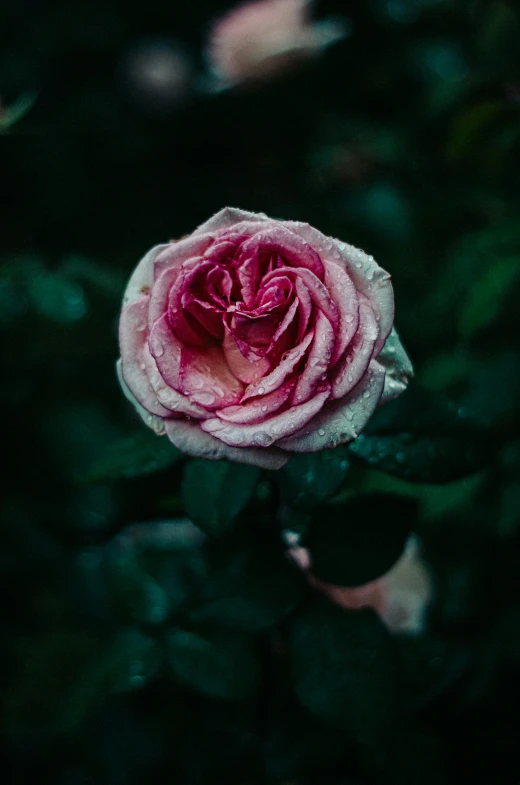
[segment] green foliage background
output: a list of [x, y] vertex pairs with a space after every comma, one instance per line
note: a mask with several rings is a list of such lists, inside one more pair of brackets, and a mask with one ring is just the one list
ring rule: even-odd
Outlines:
[[[316, 4], [316, 16], [344, 15], [351, 21], [351, 36], [299, 70], [255, 89], [206, 94], [197, 78], [185, 98], [167, 109], [140, 102], [126, 87], [122, 67], [131, 48], [150, 37], [176, 39], [202, 75], [204, 43], [211, 21], [231, 3], [151, 0], [144, 6], [119, 2], [7, 0], [0, 8], [0, 98], [0, 149], [3, 204], [0, 280], [1, 409], [4, 423], [0, 547], [2, 657], [0, 771], [6, 784], [77, 785], [120, 783], [358, 785], [377, 783], [510, 783], [519, 780], [520, 618], [520, 457], [518, 303], [520, 292], [520, 7], [512, 0], [324, 0]], [[355, 445], [314, 456], [298, 456], [276, 475], [242, 466], [186, 459], [139, 423], [121, 394], [114, 373], [120, 298], [128, 275], [149, 246], [183, 235], [226, 204], [265, 212], [274, 217], [302, 220], [370, 252], [394, 276], [397, 327], [417, 369], [412, 389], [381, 411]], [[375, 578], [394, 563], [410, 530], [420, 535], [436, 585], [425, 636], [390, 636], [371, 611], [346, 613], [314, 594], [283, 554], [279, 532], [284, 525], [305, 534], [321, 577], [346, 583]]]

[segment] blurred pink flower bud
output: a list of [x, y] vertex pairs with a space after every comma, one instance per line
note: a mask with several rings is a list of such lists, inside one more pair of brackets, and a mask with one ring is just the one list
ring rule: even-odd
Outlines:
[[[301, 569], [308, 573], [308, 580], [311, 585], [341, 607], [352, 610], [370, 607], [377, 612], [390, 631], [417, 634], [424, 630], [425, 612], [433, 594], [432, 583], [429, 572], [420, 555], [419, 540], [411, 536], [401, 557], [387, 573], [376, 580], [357, 587], [345, 587], [326, 583], [314, 577], [310, 571], [311, 562], [308, 550], [298, 546], [290, 547], [289, 554]], [[291, 538], [285, 540], [291, 545]]]
[[217, 21], [211, 34], [208, 49], [208, 57], [211, 69], [224, 86], [239, 83], [268, 79], [302, 60], [313, 56], [329, 45], [343, 38], [348, 32], [348, 23], [335, 19], [312, 23], [308, 16], [309, 0], [255, 0], [239, 6]]

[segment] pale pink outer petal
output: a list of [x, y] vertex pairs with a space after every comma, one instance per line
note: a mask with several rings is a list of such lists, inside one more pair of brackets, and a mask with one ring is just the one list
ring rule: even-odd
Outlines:
[[224, 459], [272, 470], [279, 469], [287, 463], [290, 456], [275, 447], [266, 448], [244, 447], [237, 448], [231, 447], [208, 433], [201, 430], [199, 423], [195, 421], [179, 420], [169, 420], [165, 422], [166, 432], [171, 442], [180, 450], [187, 455], [214, 460]]
[[202, 257], [215, 240], [211, 235], [201, 236], [194, 236], [195, 233], [185, 238], [175, 241], [161, 248], [164, 249], [156, 256], [154, 264], [154, 280], [157, 280], [164, 271], [173, 267], [178, 267], [191, 259]]
[[383, 348], [378, 357], [378, 362], [386, 368], [386, 376], [385, 385], [380, 403], [383, 404], [399, 396], [407, 387], [409, 381], [413, 375], [413, 367], [396, 331], [394, 327], [389, 335]]
[[191, 236], [198, 236], [204, 234], [218, 232], [225, 229], [228, 229], [241, 222], [245, 221], [258, 223], [269, 222], [275, 222], [263, 213], [255, 213], [238, 209], [240, 208], [225, 207], [202, 224], [195, 230]]
[[235, 447], [256, 445], [268, 447], [278, 440], [282, 439], [295, 430], [302, 428], [323, 406], [330, 394], [330, 385], [324, 390], [318, 393], [309, 401], [297, 406], [293, 406], [287, 410], [264, 420], [261, 424], [247, 425], [236, 425], [232, 423], [227, 423], [217, 418], [206, 420], [200, 424], [204, 431], [212, 433], [225, 443]]
[[248, 403], [227, 407], [216, 412], [217, 416], [226, 422], [248, 424], [256, 422], [261, 422], [279, 409], [289, 398], [294, 388], [296, 380], [292, 379], [269, 395], [259, 396], [253, 399]]
[[245, 401], [253, 396], [266, 394], [275, 390], [284, 382], [304, 356], [306, 351], [311, 343], [314, 335], [313, 330], [305, 336], [302, 342], [291, 350], [287, 352], [285, 357], [280, 362], [270, 373], [254, 382], [247, 387], [242, 400]]
[[378, 325], [369, 300], [360, 294], [359, 304], [360, 308], [360, 322], [358, 331], [352, 340], [345, 354], [341, 359], [335, 371], [332, 390], [332, 397], [336, 399], [342, 398], [352, 389], [356, 386], [366, 371], [369, 363], [373, 356], [375, 343], [379, 334]]
[[202, 419], [211, 415], [204, 408], [193, 403], [185, 396], [167, 384], [162, 376], [152, 355], [147, 350], [146, 365], [147, 375], [151, 386], [155, 393], [160, 403], [165, 407], [170, 410], [172, 416], [184, 415]]
[[374, 311], [379, 318], [379, 328], [380, 334], [376, 343], [375, 356], [381, 350], [393, 324], [394, 310], [393, 288], [390, 275], [377, 264], [373, 258], [362, 251], [335, 239], [326, 236], [308, 224], [297, 222], [285, 222], [293, 231], [301, 236], [318, 251], [324, 261], [330, 261], [344, 266], [356, 289], [370, 299], [374, 307]]
[[123, 296], [123, 306], [130, 305], [133, 301], [150, 292], [154, 282], [154, 264], [157, 257], [164, 249], [168, 248], [168, 244], [160, 244], [149, 250], [136, 266], [129, 280]]
[[330, 360], [334, 350], [335, 340], [335, 333], [327, 317], [320, 311], [317, 315], [314, 332], [314, 339], [310, 349], [305, 367], [299, 376], [293, 396], [293, 402], [298, 402], [310, 399], [323, 377], [327, 372], [330, 366]]
[[235, 340], [226, 326], [226, 331], [223, 344], [223, 348], [227, 362], [233, 374], [241, 381], [247, 385], [258, 380], [266, 374], [270, 368], [270, 361], [266, 358], [260, 358], [259, 360], [251, 362], [243, 356]]
[[165, 420], [161, 417], [152, 414], [145, 409], [137, 400], [128, 387], [123, 377], [121, 365], [121, 360], [119, 359], [116, 364], [116, 371], [120, 385], [125, 396], [132, 404], [147, 426], [151, 427], [159, 436], [165, 433]]
[[148, 343], [151, 354], [154, 358], [160, 373], [167, 385], [174, 389], [180, 391], [180, 383], [179, 379], [181, 358], [181, 352], [183, 347], [182, 343], [172, 331], [166, 315], [164, 315], [155, 322], [150, 332]]
[[146, 371], [145, 347], [147, 346], [147, 312], [149, 300], [149, 295], [144, 295], [123, 308], [120, 319], [119, 330], [119, 339], [121, 355], [122, 375], [128, 388], [141, 405], [152, 414], [162, 417], [171, 417], [171, 412], [160, 404], [150, 384]]
[[374, 360], [372, 360], [366, 373], [356, 387], [342, 399], [327, 402], [322, 409], [300, 432], [278, 442], [278, 446], [293, 452], [316, 452], [326, 448], [333, 448], [340, 444], [351, 441], [359, 435], [373, 414], [379, 402], [384, 387], [385, 369]]

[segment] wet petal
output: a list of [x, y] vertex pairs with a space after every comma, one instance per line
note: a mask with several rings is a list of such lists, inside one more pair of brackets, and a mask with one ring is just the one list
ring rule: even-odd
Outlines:
[[253, 213], [236, 208], [226, 207], [221, 210], [202, 224], [193, 232], [192, 236], [197, 236], [230, 228], [239, 223], [244, 221], [256, 223], [261, 223], [272, 220], [262, 213]]
[[346, 352], [334, 370], [335, 375], [333, 379], [332, 397], [336, 399], [342, 398], [357, 385], [365, 372], [374, 353], [375, 343], [379, 334], [378, 325], [369, 300], [360, 294], [359, 306], [360, 310], [360, 319], [358, 331], [350, 343]]
[[295, 347], [284, 356], [280, 362], [270, 373], [254, 382], [249, 385], [246, 390], [243, 398], [243, 402], [252, 397], [258, 395], [263, 395], [271, 392], [278, 388], [294, 370], [299, 363], [303, 358], [314, 337], [314, 333], [310, 331], [300, 344]]
[[273, 392], [267, 395], [259, 396], [253, 399], [248, 403], [235, 406], [231, 406], [220, 410], [216, 413], [219, 418], [227, 422], [248, 424], [261, 422], [280, 409], [286, 402], [289, 398], [296, 384], [296, 379], [291, 379]]
[[149, 294], [154, 282], [154, 264], [156, 259], [164, 249], [169, 248], [168, 244], [162, 244], [154, 247], [141, 259], [131, 276], [124, 293], [123, 300], [123, 306], [128, 305], [145, 294]]
[[413, 368], [410, 360], [403, 346], [395, 329], [392, 329], [381, 352], [378, 356], [378, 361], [386, 370], [385, 386], [381, 400], [381, 404], [385, 403], [399, 396], [406, 388], [413, 375]]
[[319, 311], [316, 321], [313, 342], [308, 354], [307, 362], [303, 371], [299, 376], [293, 399], [295, 403], [308, 399], [312, 396], [330, 367], [330, 360], [334, 351], [335, 339], [334, 331], [329, 321], [323, 313]]
[[198, 404], [208, 409], [220, 408], [238, 403], [242, 396], [244, 387], [240, 381], [233, 376], [226, 361], [224, 353], [221, 348], [200, 349], [191, 347], [184, 347], [181, 352], [181, 360], [179, 376], [181, 390], [193, 403]]
[[286, 265], [296, 268], [309, 270], [321, 280], [324, 274], [324, 268], [319, 254], [304, 240], [292, 232], [281, 222], [272, 222], [265, 225], [262, 231], [255, 234], [241, 246], [241, 253], [238, 260], [239, 264], [249, 258], [257, 256], [265, 256], [269, 254], [279, 254]]
[[177, 448], [187, 455], [214, 460], [227, 459], [234, 462], [243, 463], [273, 470], [279, 469], [287, 463], [290, 457], [287, 453], [274, 447], [268, 448], [261, 448], [247, 447], [237, 448], [231, 447], [208, 433], [201, 430], [199, 423], [194, 421], [178, 420], [169, 420], [165, 423], [167, 436]]
[[202, 430], [213, 434], [230, 446], [259, 446], [268, 447], [274, 443], [301, 428], [318, 413], [330, 395], [330, 384], [305, 403], [290, 408], [265, 420], [260, 424], [247, 425], [227, 423], [218, 418], [208, 419], [201, 423]]
[[256, 381], [265, 375], [270, 369], [270, 362], [266, 356], [255, 361], [249, 361], [241, 352], [235, 340], [227, 328], [226, 331], [223, 344], [223, 348], [227, 362], [232, 372], [238, 379], [246, 384], [249, 384]]
[[124, 308], [121, 314], [119, 329], [119, 337], [121, 356], [121, 371], [125, 382], [130, 391], [139, 403], [150, 413], [162, 417], [171, 416], [171, 412], [160, 404], [151, 386], [146, 372], [145, 351], [147, 344], [147, 314], [149, 297], [146, 295], [134, 301]]
[[150, 413], [139, 403], [128, 387], [123, 377], [121, 360], [119, 359], [116, 364], [116, 371], [120, 385], [125, 396], [132, 404], [145, 423], [147, 425], [153, 429], [158, 435], [165, 434], [165, 420], [161, 417]]
[[384, 387], [385, 371], [376, 361], [372, 360], [368, 371], [356, 387], [342, 399], [327, 402], [319, 413], [298, 433], [291, 437], [282, 440], [277, 444], [284, 449], [294, 452], [315, 452], [351, 441], [359, 435], [377, 407]]

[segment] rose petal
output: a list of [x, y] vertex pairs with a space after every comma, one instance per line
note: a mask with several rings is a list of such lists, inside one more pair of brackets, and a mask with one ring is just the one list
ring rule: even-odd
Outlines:
[[183, 347], [182, 343], [172, 330], [169, 323], [166, 314], [155, 322], [150, 332], [148, 344], [150, 349], [151, 354], [156, 361], [157, 367], [167, 385], [171, 388], [180, 391], [180, 383], [179, 379], [181, 358], [181, 352]]
[[301, 341], [307, 330], [312, 312], [312, 299], [309, 290], [302, 280], [296, 278], [296, 292], [298, 304], [298, 333], [297, 340]]
[[251, 257], [260, 256], [264, 257], [268, 254], [279, 254], [282, 258], [286, 265], [300, 269], [304, 268], [310, 271], [321, 280], [324, 274], [323, 264], [318, 253], [304, 240], [287, 229], [284, 223], [272, 221], [268, 223], [258, 232], [242, 244], [238, 261], [239, 265]]
[[153, 285], [154, 279], [154, 264], [157, 257], [164, 249], [170, 247], [166, 244], [162, 244], [154, 247], [140, 260], [131, 276], [124, 293], [123, 300], [123, 306], [128, 305], [138, 298], [149, 293]]
[[372, 359], [367, 372], [357, 386], [344, 398], [327, 402], [320, 412], [298, 433], [291, 437], [282, 440], [277, 444], [282, 448], [292, 452], [315, 452], [344, 443], [351, 441], [359, 435], [377, 407], [384, 387], [385, 369]]
[[360, 318], [358, 331], [350, 343], [347, 351], [338, 364], [333, 380], [332, 397], [336, 399], [342, 398], [357, 385], [365, 372], [373, 356], [375, 344], [379, 334], [378, 325], [370, 301], [361, 294], [359, 300]]
[[371, 300], [376, 315], [380, 320], [379, 328], [380, 332], [375, 349], [376, 354], [380, 351], [392, 327], [394, 314], [393, 290], [389, 274], [378, 265], [373, 258], [363, 252], [343, 242], [327, 237], [308, 224], [297, 222], [286, 222], [290, 229], [307, 241], [321, 256], [324, 261], [330, 261], [344, 266], [356, 289]]
[[323, 377], [327, 373], [330, 366], [330, 360], [334, 350], [335, 338], [334, 330], [323, 312], [318, 312], [314, 333], [314, 337], [305, 367], [299, 378], [293, 397], [293, 402], [308, 400], [314, 393]]
[[202, 224], [193, 232], [192, 236], [197, 236], [208, 233], [213, 233], [225, 229], [230, 228], [242, 221], [261, 223], [271, 220], [263, 213], [253, 213], [236, 208], [226, 207], [221, 210]]
[[378, 356], [378, 361], [386, 370], [385, 385], [381, 399], [380, 404], [385, 403], [399, 396], [406, 388], [410, 379], [413, 375], [413, 368], [410, 360], [394, 327], [388, 337], [383, 348]]
[[154, 280], [157, 280], [165, 270], [180, 266], [190, 259], [202, 257], [209, 247], [213, 242], [213, 238], [211, 235], [201, 236], [195, 236], [193, 234], [188, 237], [171, 243], [163, 247], [163, 251], [156, 256], [154, 267]]
[[214, 434], [221, 440], [227, 444], [236, 447], [257, 445], [267, 447], [308, 423], [322, 407], [330, 395], [330, 384], [325, 389], [317, 393], [314, 398], [300, 405], [293, 406], [285, 411], [265, 420], [260, 424], [246, 425], [226, 423], [218, 418], [209, 419], [202, 422], [200, 427], [205, 431]]
[[338, 308], [339, 316], [339, 323], [336, 332], [336, 342], [333, 354], [331, 358], [331, 365], [335, 364], [342, 355], [358, 329], [359, 321], [359, 309], [358, 294], [347, 272], [340, 266], [328, 261], [324, 265], [325, 271], [324, 282]]
[[249, 447], [233, 448], [201, 429], [197, 422], [182, 420], [167, 420], [166, 425], [166, 432], [171, 442], [180, 450], [187, 455], [214, 460], [227, 459], [231, 461], [252, 465], [271, 470], [279, 469], [287, 463], [290, 456], [275, 447], [267, 448], [253, 448]]
[[296, 384], [296, 379], [291, 379], [271, 394], [257, 397], [248, 403], [229, 407], [220, 410], [216, 412], [217, 416], [224, 421], [232, 423], [242, 423], [246, 424], [262, 422], [270, 415], [279, 410], [282, 405], [288, 400]]
[[214, 409], [236, 404], [241, 399], [244, 389], [242, 383], [233, 376], [226, 361], [224, 353], [221, 348], [200, 349], [189, 347], [183, 347], [181, 353], [181, 360], [179, 376], [181, 391], [188, 396], [191, 402], [198, 404], [207, 409]]
[[243, 355], [227, 326], [223, 344], [223, 350], [225, 354], [226, 360], [234, 376], [244, 383], [249, 384], [256, 381], [265, 375], [270, 370], [270, 363], [266, 356], [251, 362]]
[[121, 365], [122, 375], [130, 391], [141, 405], [150, 413], [162, 417], [171, 416], [171, 412], [159, 403], [147, 377], [144, 350], [147, 339], [147, 314], [149, 299], [148, 294], [133, 301], [122, 310], [119, 328], [119, 338], [122, 367]]
[[254, 382], [247, 387], [243, 397], [242, 402], [254, 396], [272, 392], [280, 386], [303, 358], [314, 336], [313, 331], [310, 331], [300, 344], [286, 354], [275, 368], [270, 373]]
[[209, 416], [208, 412], [202, 407], [190, 402], [187, 397], [168, 385], [165, 381], [158, 368], [155, 360], [147, 350], [145, 350], [146, 364], [147, 373], [150, 384], [160, 403], [174, 414], [179, 415], [184, 415], [202, 419]]
[[165, 421], [162, 417], [154, 415], [149, 412], [142, 406], [129, 389], [123, 377], [121, 360], [119, 359], [116, 364], [116, 372], [124, 395], [132, 404], [145, 423], [155, 431], [158, 435], [165, 434]]
[[293, 268], [287, 267], [280, 270], [275, 270], [265, 276], [264, 281], [265, 285], [277, 279], [277, 277], [289, 277], [295, 280], [299, 278], [307, 288], [312, 299], [317, 307], [321, 309], [327, 317], [336, 330], [339, 324], [339, 315], [337, 306], [326, 287], [312, 272], [304, 268]]

